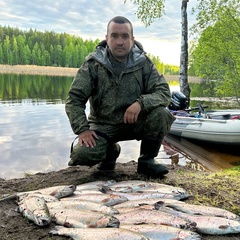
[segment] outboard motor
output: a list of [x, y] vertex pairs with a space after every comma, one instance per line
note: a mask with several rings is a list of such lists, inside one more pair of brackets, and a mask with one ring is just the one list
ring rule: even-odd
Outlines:
[[171, 101], [168, 107], [171, 110], [185, 110], [187, 107], [188, 100], [186, 96], [182, 93], [181, 92], [173, 91], [172, 94]]

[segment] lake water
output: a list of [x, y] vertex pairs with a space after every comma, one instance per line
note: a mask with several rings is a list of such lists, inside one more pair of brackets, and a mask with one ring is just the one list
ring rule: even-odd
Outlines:
[[[0, 178], [6, 179], [24, 177], [25, 174], [34, 174], [38, 172], [42, 172], [57, 171], [66, 167], [69, 160], [70, 146], [75, 136], [72, 132], [64, 107], [65, 99], [73, 78], [67, 77], [33, 76], [6, 74], [1, 74], [0, 77], [0, 172]], [[120, 142], [122, 150], [117, 162], [126, 162], [138, 159], [140, 142], [135, 141]], [[157, 158], [160, 162], [168, 164], [171, 162], [169, 156], [164, 150], [164, 146], [162, 146]], [[191, 161], [180, 154], [180, 164], [184, 165]], [[176, 91], [179, 87], [174, 85], [170, 87]]]

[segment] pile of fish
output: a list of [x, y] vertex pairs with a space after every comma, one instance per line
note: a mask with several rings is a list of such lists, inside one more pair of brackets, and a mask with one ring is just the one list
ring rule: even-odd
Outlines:
[[240, 216], [219, 208], [185, 203], [183, 200], [189, 197], [185, 189], [168, 185], [152, 182], [136, 180], [117, 182], [113, 180], [106, 181], [97, 181], [83, 184], [76, 186], [59, 186], [27, 192], [17, 194], [19, 210], [23, 215], [39, 226], [45, 226], [53, 222], [57, 225], [49, 234], [66, 236], [74, 239], [93, 240], [91, 239], [142, 240], [169, 240], [173, 239], [184, 240], [200, 240], [202, 234], [215, 235], [236, 234], [240, 233]]

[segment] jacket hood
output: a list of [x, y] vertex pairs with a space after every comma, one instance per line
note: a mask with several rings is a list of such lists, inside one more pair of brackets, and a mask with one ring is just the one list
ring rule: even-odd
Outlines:
[[[137, 66], [142, 63], [146, 60], [146, 54], [141, 43], [135, 40], [134, 39], [134, 44], [131, 51], [130, 51], [127, 64], [127, 68], [129, 68]], [[108, 48], [106, 40], [102, 40], [98, 45], [97, 44], [96, 51], [90, 55], [90, 59], [91, 57], [93, 58], [104, 65], [105, 66], [111, 69], [112, 68], [111, 64], [109, 60], [108, 53]]]

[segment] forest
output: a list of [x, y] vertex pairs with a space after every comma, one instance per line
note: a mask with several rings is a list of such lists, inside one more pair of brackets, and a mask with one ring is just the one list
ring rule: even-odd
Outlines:
[[[19, 28], [14, 28], [7, 26], [0, 26], [0, 64], [19, 65], [31, 65], [48, 66], [71, 67], [79, 68], [86, 56], [95, 49], [95, 48], [100, 41], [99, 39], [91, 40], [83, 40], [81, 37], [72, 35], [65, 33], [57, 33], [53, 31], [47, 31], [43, 32], [31, 29], [27, 31], [20, 30]], [[175, 75], [179, 73], [179, 67], [166, 64], [163, 63], [158, 56], [148, 55], [152, 60], [160, 72], [164, 74]]]
[[192, 34], [196, 37], [195, 41], [191, 42], [189, 54], [189, 74], [198, 76], [205, 79], [209, 82], [215, 82], [215, 87], [212, 94], [219, 97], [230, 96], [235, 96], [240, 105], [240, 17], [240, 4], [239, 0], [199, 0], [199, 4], [194, 11], [198, 12], [195, 23], [191, 30]]

